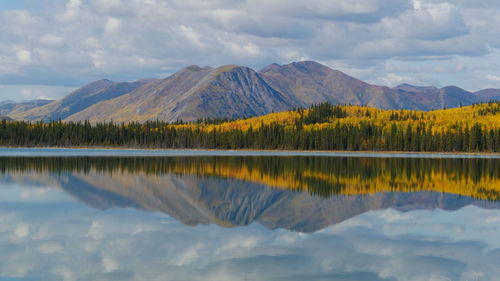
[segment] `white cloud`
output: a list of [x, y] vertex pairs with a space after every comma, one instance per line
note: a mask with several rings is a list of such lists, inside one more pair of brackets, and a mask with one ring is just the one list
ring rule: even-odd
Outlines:
[[202, 243], [198, 243], [192, 246], [191, 246], [186, 249], [174, 259], [173, 260], [173, 264], [177, 266], [182, 266], [187, 265], [195, 261], [199, 256], [199, 251], [204, 247]]
[[419, 80], [415, 78], [407, 76], [402, 76], [395, 74], [390, 74], [370, 80], [372, 83], [380, 85], [386, 85], [392, 87], [397, 86], [404, 83], [413, 84], [420, 84]]
[[235, 252], [247, 251], [250, 250], [254, 248], [258, 245], [259, 241], [258, 237], [253, 236], [250, 236], [246, 237], [234, 237], [226, 242], [224, 245], [215, 251], [215, 255], [222, 255], [233, 254], [233, 256]]
[[41, 38], [40, 42], [46, 45], [49, 46], [59, 47], [63, 45], [65, 40], [63, 37], [52, 34], [48, 33], [50, 34], [44, 34]]
[[500, 76], [492, 75], [493, 74], [489, 74], [485, 77], [490, 81], [495, 82], [500, 82]]
[[83, 4], [84, 3], [80, 0], [68, 0], [66, 4], [64, 13], [62, 14], [60, 18], [64, 21], [70, 21], [75, 19], [78, 15]]
[[14, 228], [13, 235], [14, 233], [14, 239], [19, 240], [20, 240], [24, 239], [28, 237], [30, 233], [30, 225], [25, 223], [19, 223], [21, 224], [17, 224]]
[[487, 217], [485, 220], [486, 223], [489, 224], [496, 223], [500, 223], [500, 216], [498, 217]]
[[9, 10], [5, 11], [0, 11], [0, 19], [4, 22], [13, 24], [11, 26], [7, 26], [8, 29], [15, 31], [23, 30], [25, 28], [32, 27], [37, 24], [37, 20], [30, 11], [24, 10]]
[[200, 42], [201, 36], [196, 30], [189, 26], [181, 25], [178, 28], [178, 29], [180, 33], [181, 34], [193, 44], [203, 47], [204, 44]]
[[99, 43], [99, 39], [96, 37], [87, 37], [89, 38], [85, 38], [84, 42], [85, 42], [87, 46], [91, 49], [98, 49], [102, 47], [100, 41]]
[[43, 243], [38, 246], [38, 250], [41, 254], [48, 255], [57, 253], [63, 251], [63, 247], [59, 244], [54, 242], [50, 243]]
[[100, 239], [103, 235], [102, 231], [103, 227], [98, 221], [93, 221], [90, 226], [90, 228], [87, 234], [90, 237], [94, 239]]
[[94, 3], [99, 9], [109, 11], [119, 9], [124, 5], [126, 4], [121, 1], [122, 0], [94, 0]]
[[57, 267], [53, 269], [51, 273], [53, 273], [57, 276], [62, 277], [60, 278], [64, 281], [73, 281], [77, 279], [76, 276], [75, 272], [74, 272], [70, 269], [60, 266], [62, 267]]
[[244, 44], [240, 44], [229, 42], [225, 43], [224, 44], [227, 48], [234, 56], [239, 57], [255, 57], [260, 55], [261, 53], [260, 49], [255, 45], [251, 43]]
[[116, 260], [115, 260], [109, 256], [104, 256], [102, 259], [102, 264], [104, 271], [105, 272], [107, 273], [112, 272], [118, 269], [119, 267], [119, 266]]
[[468, 30], [460, 12], [456, 7], [448, 3], [438, 4], [424, 4], [420, 1], [417, 1], [413, 10], [408, 10], [396, 17], [392, 18], [384, 18], [382, 21], [382, 26], [385, 31], [392, 35], [391, 38], [421, 39], [426, 40], [441, 40], [455, 37], [467, 34]]
[[76, 88], [72, 87], [58, 86], [34, 85], [5, 85], [0, 84], [0, 100], [5, 100], [9, 99], [20, 100], [47, 99], [56, 99], [66, 95], [73, 91]]
[[30, 52], [26, 50], [21, 50], [16, 53], [16, 56], [20, 64], [30, 64], [32, 61], [32, 57], [31, 52]]
[[113, 33], [117, 31], [120, 27], [121, 25], [121, 21], [118, 19], [111, 17], [110, 16], [107, 20], [105, 27], [106, 34], [107, 33]]

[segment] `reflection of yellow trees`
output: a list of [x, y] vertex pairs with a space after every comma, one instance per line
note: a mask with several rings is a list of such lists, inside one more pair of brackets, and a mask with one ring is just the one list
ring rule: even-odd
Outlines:
[[474, 180], [459, 173], [444, 173], [438, 170], [423, 174], [416, 171], [410, 174], [404, 173], [396, 175], [389, 173], [380, 173], [373, 177], [367, 178], [360, 175], [353, 176], [309, 170], [297, 171], [291, 170], [278, 174], [272, 174], [263, 170], [248, 167], [244, 165], [240, 166], [233, 166], [221, 164], [219, 165], [181, 166], [176, 167], [173, 172], [181, 174], [192, 174], [208, 176], [218, 176], [226, 178], [231, 178], [253, 182], [277, 188], [305, 191], [321, 195], [335, 194], [340, 195], [357, 195], [372, 194], [382, 192], [409, 192], [428, 191], [448, 193], [488, 200], [500, 200], [500, 178], [484, 176], [478, 180]]
[[101, 174], [105, 177], [113, 174], [114, 179], [123, 175], [124, 184], [130, 176], [140, 174], [157, 181], [157, 176], [168, 174], [185, 175], [193, 175], [201, 177], [218, 177], [242, 180], [277, 188], [309, 192], [321, 196], [370, 194], [380, 192], [405, 192], [428, 191], [449, 193], [489, 200], [500, 200], [500, 159], [425, 159], [391, 158], [346, 158], [324, 157], [157, 157], [147, 158], [138, 157], [136, 158], [3, 158], [0, 162], [0, 173], [24, 172], [39, 172], [60, 173], [71, 172]]
[[266, 185], [272, 187], [282, 188], [296, 190], [307, 190], [300, 181], [293, 180], [298, 177], [297, 171], [290, 170], [288, 171], [284, 171], [278, 175], [274, 175], [258, 169], [251, 168], [245, 165], [240, 166], [220, 165], [203, 164], [198, 166], [184, 166], [180, 165], [171, 170], [177, 174], [194, 174], [204, 176], [217, 176], [226, 178], [230, 178], [249, 181], [252, 182]]
[[[428, 191], [448, 193], [477, 198], [480, 199], [495, 200], [499, 199], [500, 189], [500, 179], [482, 178], [480, 182], [475, 182], [470, 179], [462, 177], [458, 175], [449, 175], [438, 172], [433, 172], [420, 178], [416, 173], [413, 177], [400, 176], [394, 177], [388, 174], [383, 174], [378, 176], [374, 179], [367, 180], [360, 177], [352, 178], [343, 178], [336, 175], [313, 172], [307, 172], [304, 177], [319, 180], [328, 184], [344, 186], [339, 194], [346, 195], [350, 195], [369, 194], [381, 192], [407, 192]], [[303, 186], [307, 189], [309, 187]]]

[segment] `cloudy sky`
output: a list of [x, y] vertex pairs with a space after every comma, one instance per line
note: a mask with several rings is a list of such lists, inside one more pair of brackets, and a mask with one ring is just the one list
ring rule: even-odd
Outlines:
[[74, 88], [101, 78], [126, 81], [149, 77], [164, 77], [190, 64], [217, 66], [225, 64], [240, 64], [259, 69], [274, 62], [283, 64], [303, 60], [315, 60], [369, 82], [391, 86], [404, 82], [422, 85], [444, 86], [453, 84], [471, 90], [493, 87], [500, 88], [500, 30], [500, 2], [496, 0], [263, 0], [1, 0], [0, 5], [0, 100], [7, 99], [58, 98]]

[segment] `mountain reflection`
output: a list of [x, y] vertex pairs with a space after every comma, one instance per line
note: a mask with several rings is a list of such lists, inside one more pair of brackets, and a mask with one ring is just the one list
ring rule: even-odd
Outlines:
[[457, 209], [467, 205], [474, 205], [486, 208], [496, 208], [500, 197], [500, 161], [493, 159], [442, 159], [384, 158], [286, 157], [82, 157], [47, 158], [5, 157], [0, 160], [0, 172], [5, 179], [21, 182], [41, 183], [60, 188], [84, 202], [97, 208], [128, 207], [166, 213], [187, 224], [208, 224], [213, 223], [226, 226], [246, 225], [256, 221], [270, 228], [284, 228], [297, 231], [312, 232], [371, 210], [392, 208], [405, 211], [416, 209]]

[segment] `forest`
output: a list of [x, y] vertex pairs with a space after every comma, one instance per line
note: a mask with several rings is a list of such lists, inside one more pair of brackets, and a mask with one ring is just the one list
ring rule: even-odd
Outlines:
[[362, 106], [344, 106], [325, 103], [314, 105], [307, 109], [299, 109], [240, 120], [200, 120], [188, 123], [182, 122], [169, 123], [158, 121], [119, 123], [107, 122], [92, 124], [88, 122], [33, 122], [4, 120], [0, 122], [0, 146], [15, 147], [117, 147], [142, 148], [252, 149], [309, 150], [370, 151], [421, 151], [452, 152], [500, 152], [500, 102], [491, 102], [466, 107], [426, 112], [409, 110], [385, 110]]

